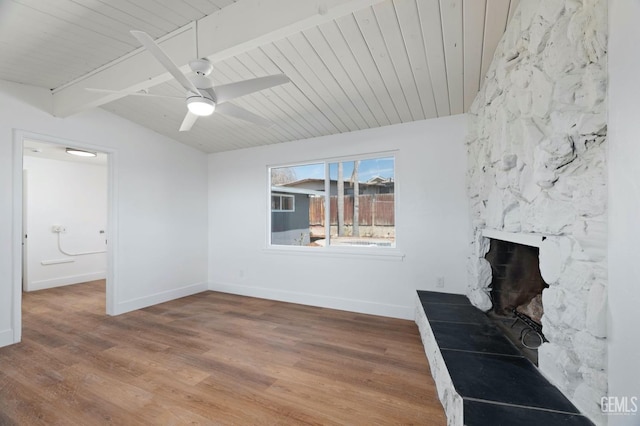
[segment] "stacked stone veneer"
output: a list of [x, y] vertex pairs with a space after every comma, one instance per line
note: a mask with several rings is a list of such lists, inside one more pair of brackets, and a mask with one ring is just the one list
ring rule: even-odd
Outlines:
[[522, 0], [499, 45], [480, 92], [471, 108], [468, 144], [468, 186], [474, 230], [469, 267], [469, 297], [473, 304], [484, 310], [492, 308], [490, 299], [491, 267], [484, 257], [489, 247], [489, 240], [481, 235], [484, 228], [516, 233], [537, 233], [547, 236], [540, 248], [540, 265], [542, 276], [550, 287], [543, 292], [544, 315], [542, 321], [545, 334], [550, 342], [539, 348], [539, 366], [542, 372], [568, 396], [578, 408], [599, 424], [606, 423], [599, 406], [601, 396], [607, 394], [606, 357], [606, 224], [607, 202], [606, 173], [606, 92], [607, 0]]

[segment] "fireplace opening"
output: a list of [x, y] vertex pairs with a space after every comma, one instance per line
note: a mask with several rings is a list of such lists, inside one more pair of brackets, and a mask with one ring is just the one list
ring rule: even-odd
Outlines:
[[485, 258], [491, 265], [492, 271], [491, 296], [493, 307], [489, 315], [519, 349], [526, 356], [537, 365], [537, 347], [546, 339], [542, 331], [541, 320], [544, 311], [542, 301], [542, 290], [548, 287], [541, 275], [539, 267], [539, 248], [497, 239], [490, 239], [490, 248]]

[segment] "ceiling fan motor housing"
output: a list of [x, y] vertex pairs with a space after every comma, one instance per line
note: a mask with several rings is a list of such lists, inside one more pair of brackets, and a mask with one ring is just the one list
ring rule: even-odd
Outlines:
[[201, 59], [197, 59], [189, 62], [189, 65], [193, 72], [199, 75], [204, 76], [208, 76], [212, 72], [213, 68], [212, 64], [206, 59], [202, 58]]

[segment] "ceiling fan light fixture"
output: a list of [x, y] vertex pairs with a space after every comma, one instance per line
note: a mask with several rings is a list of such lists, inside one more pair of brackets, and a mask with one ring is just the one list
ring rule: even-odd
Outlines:
[[67, 146], [66, 151], [66, 153], [72, 155], [84, 157], [96, 157], [98, 153], [78, 149], [72, 148], [68, 148]]
[[187, 106], [189, 111], [193, 114], [199, 116], [208, 116], [214, 113], [215, 107], [215, 103], [210, 99], [203, 97], [192, 97], [187, 99]]

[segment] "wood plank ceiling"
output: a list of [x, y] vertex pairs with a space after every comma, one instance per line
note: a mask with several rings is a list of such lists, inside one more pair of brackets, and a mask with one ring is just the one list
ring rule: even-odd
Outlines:
[[[308, 138], [462, 113], [469, 108], [489, 67], [496, 47], [520, 0], [382, 0], [374, 4], [274, 41], [265, 43], [214, 63], [213, 80], [216, 85], [283, 72], [291, 79], [290, 83], [237, 99], [234, 103], [276, 123], [267, 129], [219, 114], [199, 119], [190, 132], [177, 132], [187, 107], [181, 100], [145, 98], [129, 96], [101, 105], [107, 110], [204, 152], [216, 152]], [[140, 45], [129, 33], [130, 28], [142, 30], [158, 38], [211, 14], [220, 13], [235, 0], [3, 0], [0, 4], [0, 79], [54, 89], [60, 88], [137, 49]], [[150, 88], [151, 93], [184, 96], [184, 90], [173, 79]]]

